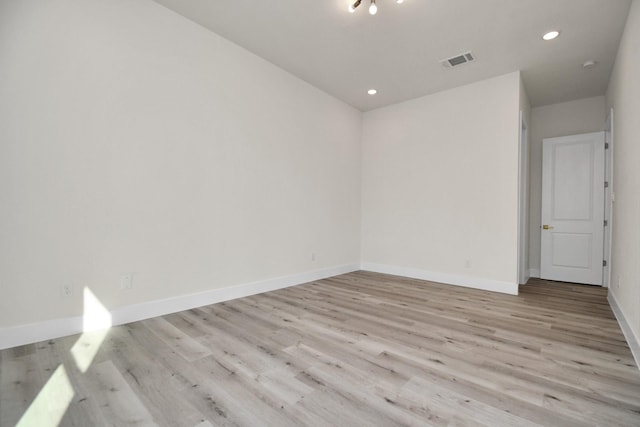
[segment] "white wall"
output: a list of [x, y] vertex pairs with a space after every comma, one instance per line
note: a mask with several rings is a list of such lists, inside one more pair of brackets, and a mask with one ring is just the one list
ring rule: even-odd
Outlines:
[[365, 113], [363, 127], [363, 199], [362, 254], [364, 268], [508, 292], [517, 292], [518, 184], [518, 153], [520, 74], [517, 72]]
[[543, 139], [547, 138], [594, 132], [604, 130], [606, 117], [604, 96], [595, 97], [534, 108], [531, 111], [531, 132], [530, 167], [531, 173], [530, 178], [530, 241], [529, 262], [533, 277], [539, 277], [540, 263], [540, 244], [542, 173], [542, 145]]
[[631, 330], [631, 335], [627, 336], [635, 351], [636, 361], [640, 362], [640, 284], [640, 119], [640, 24], [640, 0], [633, 1], [607, 93], [607, 105], [614, 108], [613, 139], [613, 190], [615, 197], [613, 212], [612, 265], [612, 280], [610, 291], [622, 313], [626, 324]]
[[[82, 288], [88, 286], [108, 309], [139, 303], [359, 262], [361, 113], [248, 52], [151, 1], [12, 0], [0, 2], [0, 289], [0, 328], [82, 314]], [[134, 272], [134, 289], [125, 293], [119, 286], [120, 275]], [[59, 288], [66, 284], [74, 285], [74, 296], [62, 298]]]

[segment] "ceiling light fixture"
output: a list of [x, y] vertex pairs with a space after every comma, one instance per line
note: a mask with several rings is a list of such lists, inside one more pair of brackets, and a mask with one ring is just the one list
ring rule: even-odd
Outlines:
[[375, 95], [377, 92], [377, 90], [375, 89], [369, 89], [368, 92], [369, 95]]
[[369, 8], [369, 12], [371, 15], [375, 15], [377, 12], [377, 6], [375, 2], [375, 0], [371, 0], [371, 4]]
[[560, 32], [555, 30], [546, 33], [542, 36], [543, 40], [548, 41], [550, 41], [556, 38], [560, 35]]
[[[348, 10], [350, 13], [354, 13], [356, 9], [361, 4], [362, 0], [355, 0], [354, 2], [349, 5]], [[371, 15], [375, 15], [377, 12], [378, 8], [376, 2], [376, 0], [371, 0], [370, 6], [368, 10]], [[400, 4], [404, 3], [404, 0], [396, 0], [396, 4]]]

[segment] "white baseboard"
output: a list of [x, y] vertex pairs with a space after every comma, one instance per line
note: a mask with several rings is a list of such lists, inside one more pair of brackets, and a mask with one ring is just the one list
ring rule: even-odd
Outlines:
[[488, 279], [466, 276], [435, 272], [417, 269], [364, 262], [360, 265], [362, 270], [381, 273], [401, 276], [418, 279], [471, 288], [503, 293], [514, 295], [518, 295], [518, 284], [514, 282], [513, 283]]
[[536, 268], [531, 268], [529, 274], [531, 278], [540, 278], [540, 269]]
[[[339, 266], [234, 286], [160, 300], [156, 300], [117, 308], [110, 311], [113, 326], [159, 316], [266, 292], [293, 286], [359, 270], [359, 264], [348, 264]], [[0, 328], [0, 349], [4, 349], [80, 333], [83, 332], [83, 316], [78, 316], [4, 328]]]
[[29, 324], [3, 328], [0, 329], [0, 350], [26, 344], [38, 342], [82, 332], [83, 326], [83, 320], [82, 316], [57, 319], [42, 322]]
[[640, 368], [640, 339], [634, 332], [630, 326], [625, 315], [617, 301], [613, 293], [609, 289], [608, 296], [608, 301], [626, 339], [636, 363], [636, 367]]

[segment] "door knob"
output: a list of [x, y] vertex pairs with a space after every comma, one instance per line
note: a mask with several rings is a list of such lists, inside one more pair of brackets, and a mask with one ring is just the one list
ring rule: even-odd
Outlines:
[[544, 226], [543, 224], [542, 228], [545, 230], [549, 230], [554, 228], [555, 227], [551, 226], [545, 224]]

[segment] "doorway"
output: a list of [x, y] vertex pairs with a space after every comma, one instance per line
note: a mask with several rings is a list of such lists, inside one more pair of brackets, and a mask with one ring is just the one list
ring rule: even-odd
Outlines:
[[541, 235], [541, 279], [543, 279], [603, 286], [604, 218], [605, 194], [605, 132], [597, 132], [586, 134], [544, 139], [543, 146], [542, 218]]

